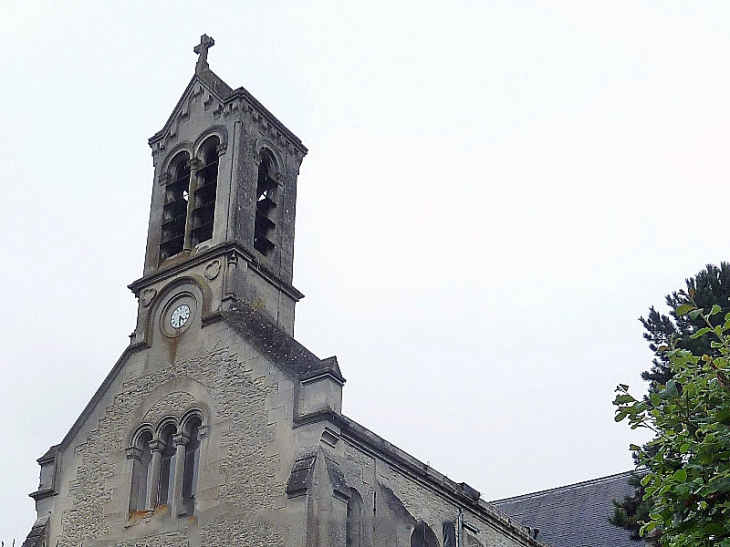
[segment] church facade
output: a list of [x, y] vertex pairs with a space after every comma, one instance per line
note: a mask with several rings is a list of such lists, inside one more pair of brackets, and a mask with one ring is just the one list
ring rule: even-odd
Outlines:
[[456, 483], [342, 414], [342, 388], [345, 381], [336, 358], [318, 358], [293, 338], [295, 304], [303, 296], [292, 284], [298, 168], [307, 152], [302, 142], [242, 87], [232, 89], [210, 70], [206, 57], [214, 40], [202, 36], [195, 73], [163, 128], [150, 139], [154, 168], [148, 236], [143, 276], [129, 286], [139, 301], [137, 324], [128, 346], [64, 439], [40, 458], [40, 485], [33, 495], [38, 516], [23, 547], [182, 546], [216, 546], [367, 547], [379, 545], [421, 547], [538, 546], [535, 534], [480, 498], [480, 493], [465, 483]]

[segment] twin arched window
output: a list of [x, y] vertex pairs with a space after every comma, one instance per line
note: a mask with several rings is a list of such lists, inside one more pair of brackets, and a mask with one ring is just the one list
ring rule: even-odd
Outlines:
[[162, 229], [160, 248], [160, 262], [180, 252], [184, 249], [189, 249], [212, 238], [218, 174], [220, 139], [216, 136], [211, 136], [202, 143], [198, 150], [197, 157], [191, 161], [189, 152], [180, 152], [173, 158], [168, 167], [163, 208]]
[[[188, 152], [180, 152], [171, 160], [167, 169], [162, 219], [159, 259], [160, 263], [186, 249], [192, 249], [197, 245], [212, 238], [213, 232], [219, 161], [220, 139], [216, 136], [211, 136], [202, 143], [195, 158], [191, 158]], [[278, 204], [277, 162], [272, 152], [265, 148], [260, 151], [256, 188], [256, 202], [254, 234], [254, 248], [263, 255], [268, 255], [275, 247], [275, 210]]]
[[170, 506], [173, 516], [190, 515], [195, 512], [195, 498], [197, 491], [198, 473], [200, 462], [200, 443], [202, 420], [198, 413], [192, 413], [179, 425], [173, 421], [165, 421], [154, 430], [149, 426], [142, 427], [133, 437], [133, 445], [127, 451], [128, 458], [133, 460], [130, 506], [130, 513], [146, 512], [162, 506]]

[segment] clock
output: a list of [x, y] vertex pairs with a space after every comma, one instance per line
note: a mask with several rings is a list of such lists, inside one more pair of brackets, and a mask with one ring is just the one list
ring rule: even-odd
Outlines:
[[180, 304], [173, 310], [170, 316], [170, 325], [175, 329], [179, 329], [183, 327], [188, 321], [190, 317], [191, 312], [190, 307], [186, 304]]
[[195, 319], [200, 319], [199, 313], [198, 296], [187, 290], [182, 290], [177, 292], [167, 295], [161, 303], [161, 312], [158, 319], [159, 330], [168, 338], [175, 338], [182, 335], [196, 323]]

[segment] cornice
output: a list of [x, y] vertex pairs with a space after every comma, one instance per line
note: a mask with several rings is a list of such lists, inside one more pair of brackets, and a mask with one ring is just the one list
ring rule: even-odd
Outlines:
[[504, 533], [523, 541], [528, 540], [528, 544], [536, 547], [545, 545], [529, 535], [521, 524], [516, 523], [507, 515], [481, 498], [474, 498], [475, 489], [465, 483], [457, 483], [384, 439], [346, 416], [328, 416], [329, 420], [339, 426], [342, 438], [353, 444], [362, 450], [385, 461], [414, 480], [421, 483], [458, 506], [467, 508]]
[[141, 290], [149, 286], [181, 274], [187, 270], [219, 256], [224, 256], [233, 252], [248, 263], [249, 268], [254, 270], [269, 283], [289, 296], [297, 302], [303, 298], [304, 294], [294, 287], [282, 280], [261, 262], [259, 258], [255, 256], [238, 243], [232, 242], [226, 242], [210, 248], [173, 265], [144, 276], [128, 285], [128, 287], [138, 298]]
[[292, 145], [304, 156], [308, 153], [308, 149], [303, 144], [301, 140], [291, 131], [274, 115], [259, 101], [249, 92], [243, 86], [233, 90], [232, 94], [224, 103], [229, 104], [238, 99], [242, 99], [248, 103], [253, 110], [257, 112], [262, 116], [285, 137], [289, 140]]
[[27, 494], [36, 501], [50, 497], [54, 496], [57, 494], [53, 488], [49, 488], [40, 490]]

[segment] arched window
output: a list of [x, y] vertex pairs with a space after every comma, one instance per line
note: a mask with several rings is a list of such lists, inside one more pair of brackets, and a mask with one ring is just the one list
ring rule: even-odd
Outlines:
[[411, 547], [438, 547], [438, 539], [432, 530], [422, 521], [421, 521], [416, 524], [411, 536]]
[[168, 425], [163, 430], [159, 438], [164, 444], [161, 455], [157, 506], [170, 503], [173, 498], [175, 465], [176, 448], [172, 438], [175, 432], [175, 427], [172, 425]]
[[212, 238], [219, 162], [218, 149], [220, 142], [218, 138], [214, 136], [207, 139], [200, 148], [199, 157], [203, 165], [197, 171], [197, 181], [194, 193], [193, 210], [193, 219], [191, 239], [193, 246]]
[[176, 254], [183, 250], [184, 246], [190, 184], [190, 172], [189, 155], [184, 152], [177, 155], [172, 161], [170, 165], [165, 191], [162, 225], [162, 232], [160, 248], [160, 262]]
[[364, 547], [365, 543], [364, 538], [364, 526], [363, 503], [362, 498], [355, 489], [351, 489], [347, 505], [346, 538], [346, 547]]
[[154, 428], [146, 423], [133, 435], [131, 446], [127, 448], [127, 457], [132, 460], [132, 477], [129, 508], [131, 518], [145, 518], [155, 513], [153, 510], [161, 506], [169, 506], [169, 513], [176, 517], [194, 514], [201, 457], [201, 439], [204, 435], [203, 422], [203, 414], [198, 409], [187, 412], [181, 421], [168, 416]]
[[275, 246], [273, 235], [276, 226], [272, 216], [277, 205], [276, 200], [276, 192], [278, 185], [274, 177], [275, 161], [271, 152], [265, 149], [261, 151], [257, 182], [254, 248], [262, 254], [267, 255]]
[[443, 523], [442, 532], [443, 530], [443, 547], [456, 547], [456, 533], [455, 526], [454, 522], [447, 521]]
[[192, 515], [195, 511], [195, 497], [197, 492], [198, 474], [200, 462], [200, 431], [201, 423], [200, 418], [196, 416], [188, 424], [189, 430], [188, 434], [189, 438], [188, 444], [186, 448], [183, 481], [183, 506], [187, 515]]
[[148, 492], [150, 487], [152, 454], [150, 446], [150, 442], [152, 439], [152, 433], [148, 430], [140, 434], [135, 445], [131, 450], [131, 458], [133, 459], [132, 482], [132, 490], [130, 500], [130, 512], [146, 510]]

